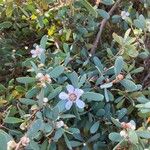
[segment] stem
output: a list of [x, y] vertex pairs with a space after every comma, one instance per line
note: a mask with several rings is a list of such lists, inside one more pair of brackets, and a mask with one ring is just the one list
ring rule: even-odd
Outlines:
[[[107, 22], [107, 19], [103, 19], [100, 25], [99, 30], [99, 31], [93, 44], [93, 46], [90, 52], [92, 56], [94, 53], [95, 55], [95, 52], [99, 42], [99, 40], [102, 45], [101, 38], [101, 36], [104, 28]], [[117, 7], [121, 1], [122, 0], [117, 0], [115, 4], [113, 6], [108, 13], [110, 16], [112, 15], [114, 11]]]

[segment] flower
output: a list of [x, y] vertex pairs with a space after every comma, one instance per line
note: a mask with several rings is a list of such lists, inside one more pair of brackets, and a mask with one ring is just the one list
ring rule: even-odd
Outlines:
[[130, 14], [128, 13], [130, 12], [122, 11], [121, 14], [122, 19], [124, 20], [128, 17], [129, 17]]
[[46, 87], [46, 83], [49, 83], [49, 85], [52, 81], [49, 75], [48, 74], [44, 75], [42, 73], [38, 73], [36, 76], [36, 80], [37, 78], [40, 82], [39, 85], [43, 87]]
[[43, 48], [42, 48], [38, 45], [37, 44], [34, 50], [31, 50], [31, 53], [33, 58], [38, 57], [39, 57], [44, 50]]
[[25, 147], [29, 144], [30, 140], [27, 136], [23, 136], [21, 139], [21, 142], [24, 147], [25, 145]]
[[64, 126], [64, 122], [61, 120], [55, 123], [56, 128], [60, 128]]
[[81, 89], [77, 88], [75, 88], [71, 85], [67, 85], [66, 88], [68, 92], [69, 93], [62, 92], [59, 94], [59, 98], [63, 100], [66, 100], [65, 108], [68, 110], [70, 109], [74, 102], [76, 104], [78, 108], [83, 108], [85, 107], [85, 103], [81, 100], [80, 101], [80, 96], [85, 92]]
[[136, 128], [134, 121], [130, 121], [129, 123], [122, 122], [121, 124], [122, 128], [127, 129], [135, 130]]
[[13, 140], [12, 140], [8, 142], [7, 145], [7, 150], [13, 150], [17, 145], [17, 143]]
[[125, 130], [121, 130], [123, 131], [120, 131], [120, 135], [125, 138], [129, 137], [128, 136], [127, 132]]

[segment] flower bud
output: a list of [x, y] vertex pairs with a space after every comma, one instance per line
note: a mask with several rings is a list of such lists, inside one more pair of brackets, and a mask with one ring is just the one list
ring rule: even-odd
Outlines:
[[48, 98], [43, 98], [43, 102], [46, 103], [48, 102]]
[[38, 73], [36, 76], [36, 79], [38, 79], [44, 76], [43, 75], [42, 73]]
[[30, 140], [27, 136], [23, 136], [21, 139], [21, 142], [24, 147], [25, 145], [25, 147], [29, 144]]
[[7, 145], [7, 150], [13, 150], [17, 145], [15, 141], [13, 140], [12, 140], [8, 142]]
[[56, 122], [55, 126], [57, 127], [55, 128], [62, 128], [60, 127], [64, 126], [64, 122], [62, 120], [57, 122]]

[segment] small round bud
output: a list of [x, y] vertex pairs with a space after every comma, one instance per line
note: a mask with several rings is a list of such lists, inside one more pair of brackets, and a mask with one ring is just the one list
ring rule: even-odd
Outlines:
[[124, 76], [121, 74], [120, 74], [116, 77], [117, 81], [118, 79], [119, 81], [124, 79]]
[[25, 147], [29, 144], [30, 140], [27, 136], [23, 136], [21, 139], [21, 142], [24, 147], [25, 145]]
[[42, 63], [38, 65], [39, 68], [44, 67], [44, 64]]
[[14, 53], [17, 51], [15, 49], [11, 51]]
[[17, 145], [15, 141], [13, 140], [12, 140], [8, 142], [7, 145], [7, 150], [13, 150]]
[[57, 127], [55, 128], [60, 128], [64, 126], [64, 122], [62, 121], [63, 120], [56, 122], [55, 126]]
[[43, 102], [46, 103], [48, 102], [48, 98], [43, 98]]
[[36, 79], [38, 79], [44, 76], [43, 75], [42, 73], [38, 73], [36, 76]]
[[25, 122], [21, 124], [20, 127], [21, 130], [26, 130], [27, 126]]
[[28, 48], [26, 45], [25, 47], [26, 51]]
[[86, 143], [83, 143], [83, 146], [86, 146]]

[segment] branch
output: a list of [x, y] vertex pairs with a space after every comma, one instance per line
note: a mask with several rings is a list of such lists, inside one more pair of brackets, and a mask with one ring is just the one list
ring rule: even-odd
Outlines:
[[[100, 25], [99, 30], [99, 31], [93, 44], [93, 46], [90, 52], [90, 53], [92, 56], [95, 52], [98, 45], [99, 41], [101, 41], [101, 36], [104, 28], [106, 24], [108, 19], [103, 19]], [[115, 4], [113, 6], [108, 13], [110, 16], [112, 15], [114, 11], [117, 7], [118, 5], [121, 1], [122, 0], [117, 0]]]

